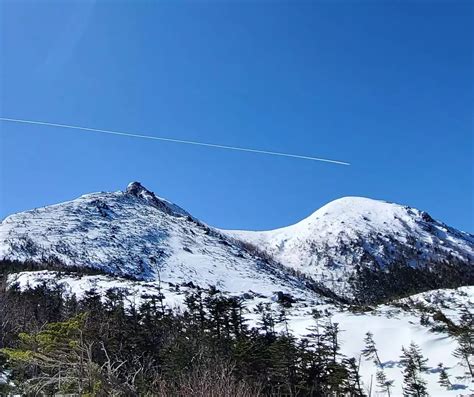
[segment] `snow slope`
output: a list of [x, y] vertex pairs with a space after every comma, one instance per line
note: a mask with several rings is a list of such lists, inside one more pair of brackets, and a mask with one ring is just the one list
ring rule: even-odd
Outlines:
[[297, 224], [279, 229], [268, 231], [222, 231], [228, 235], [252, 244], [266, 251], [281, 263], [311, 276], [333, 290], [343, 294], [350, 288], [347, 284], [357, 265], [385, 268], [393, 263], [403, 263], [415, 267], [427, 264], [433, 265], [440, 263], [455, 262], [474, 266], [474, 236], [457, 230], [433, 219], [425, 212], [412, 208], [382, 201], [359, 197], [346, 197], [331, 202]]
[[146, 280], [161, 280], [174, 283], [192, 282], [203, 287], [213, 285], [220, 289], [234, 293], [252, 291], [269, 295], [276, 291], [290, 292], [308, 299], [317, 298], [314, 293], [309, 291], [295, 278], [268, 263], [219, 232], [198, 221], [181, 208], [155, 195], [136, 182], [130, 184], [124, 192], [87, 194], [75, 200], [9, 216], [0, 224], [0, 258], [19, 261], [56, 262], [69, 266], [94, 268], [117, 276], [126, 276]]

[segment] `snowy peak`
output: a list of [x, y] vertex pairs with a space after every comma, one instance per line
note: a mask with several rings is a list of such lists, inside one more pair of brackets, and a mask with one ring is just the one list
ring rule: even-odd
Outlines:
[[272, 267], [269, 261], [248, 249], [242, 244], [197, 220], [180, 207], [157, 196], [137, 182], [132, 182], [125, 191], [86, 194], [72, 201], [11, 215], [0, 224], [0, 259], [35, 263], [38, 268], [60, 268], [69, 267], [91, 269], [115, 276], [151, 281], [158, 279], [175, 284], [191, 283], [203, 287], [214, 286], [223, 291], [238, 294], [253, 292], [267, 296], [271, 296], [279, 291], [302, 297], [318, 297], [299, 280], [284, 269]]
[[354, 280], [363, 268], [384, 272], [396, 266], [404, 266], [414, 269], [430, 268], [430, 271], [444, 266], [453, 266], [470, 281], [474, 275], [474, 236], [457, 230], [435, 220], [427, 213], [410, 207], [382, 201], [359, 197], [344, 197], [327, 204], [302, 221], [293, 225], [275, 230], [258, 232], [240, 231], [225, 231], [230, 235], [262, 249], [282, 264], [312, 277], [338, 293], [346, 295], [353, 288]]
[[384, 201], [361, 197], [353, 197], [349, 196], [334, 200], [320, 208], [307, 218], [297, 224], [312, 225], [325, 219], [329, 222], [345, 224], [349, 227], [375, 228], [392, 223], [395, 220], [406, 220], [415, 221], [417, 220], [434, 223], [433, 218], [427, 213], [410, 207]]

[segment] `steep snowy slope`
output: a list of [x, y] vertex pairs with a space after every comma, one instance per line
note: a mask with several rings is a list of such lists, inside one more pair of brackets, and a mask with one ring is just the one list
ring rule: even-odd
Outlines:
[[454, 229], [431, 218], [427, 213], [408, 207], [381, 201], [358, 197], [346, 197], [331, 202], [297, 224], [276, 230], [259, 232], [243, 231], [224, 231], [229, 235], [252, 244], [266, 251], [282, 264], [300, 271], [322, 282], [331, 289], [345, 294], [352, 289], [349, 281], [355, 278], [356, 268], [379, 269], [387, 270], [396, 265], [408, 266], [412, 268], [432, 267], [449, 264], [459, 270], [463, 265], [474, 270], [474, 236]]
[[92, 268], [118, 276], [127, 276], [147, 280], [160, 279], [169, 282], [178, 283], [191, 282], [204, 287], [212, 285], [229, 292], [242, 292], [251, 291], [268, 294], [278, 291], [293, 291], [298, 295], [311, 294], [294, 278], [246, 250], [227, 237], [198, 221], [176, 205], [157, 197], [138, 183], [131, 183], [125, 192], [87, 194], [75, 200], [9, 216], [0, 224], [0, 258], [19, 261], [58, 262], [65, 265]]

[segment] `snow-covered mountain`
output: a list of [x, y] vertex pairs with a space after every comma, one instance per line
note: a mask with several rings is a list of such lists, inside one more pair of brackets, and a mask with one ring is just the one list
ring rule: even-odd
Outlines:
[[[437, 288], [474, 284], [474, 236], [449, 227], [419, 210], [381, 201], [352, 197], [335, 200], [293, 226], [267, 232], [225, 231], [208, 226], [178, 206], [157, 196], [135, 181], [125, 191], [87, 194], [71, 201], [8, 216], [0, 225], [0, 258], [6, 266], [11, 261], [36, 263], [40, 268], [24, 269], [20, 266], [8, 275], [8, 285], [24, 291], [44, 284], [50, 287], [60, 286], [66, 295], [74, 295], [79, 299], [92, 289], [104, 297], [111, 288], [125, 291], [126, 305], [134, 305], [162, 294], [167, 308], [183, 307], [187, 292], [199, 287], [217, 286], [224, 294], [239, 295], [245, 304], [245, 316], [251, 326], [259, 322], [258, 305], [270, 305], [276, 313], [282, 298], [293, 297], [288, 309], [288, 326], [295, 336], [303, 337], [314, 324], [314, 313], [339, 324], [342, 333], [342, 353], [349, 357], [358, 357], [364, 346], [365, 332], [373, 332], [388, 377], [395, 380], [394, 395], [402, 395], [403, 382], [399, 358], [401, 348], [415, 341], [429, 358], [429, 369], [424, 375], [431, 395], [451, 397], [470, 394], [472, 386], [457, 358], [451, 355], [457, 345], [455, 338], [444, 329], [442, 321], [432, 314], [438, 311], [457, 324], [463, 307], [473, 307], [474, 287], [433, 290]], [[359, 298], [368, 291], [371, 303], [415, 292], [422, 292], [406, 298], [368, 307], [349, 305], [330, 299], [331, 294], [322, 286], [347, 298]], [[367, 387], [371, 386], [378, 367], [370, 360], [360, 359], [362, 382]], [[445, 390], [438, 383], [437, 363], [444, 362], [454, 384], [452, 390]], [[64, 272], [62, 267], [70, 267], [73, 272]], [[91, 269], [103, 273], [91, 275]], [[310, 276], [316, 283], [308, 282]]]
[[346, 197], [331, 202], [297, 224], [279, 229], [268, 231], [225, 231], [225, 233], [237, 239], [245, 241], [264, 250], [281, 263], [312, 277], [321, 282], [334, 291], [344, 294], [352, 290], [359, 279], [361, 270], [367, 269], [375, 273], [393, 271], [395, 266], [413, 269], [422, 269], [429, 268], [429, 272], [437, 271], [444, 266], [460, 271], [467, 277], [471, 277], [474, 270], [474, 236], [457, 230], [431, 218], [427, 213], [416, 209], [391, 203], [359, 197]]
[[374, 301], [429, 289], [472, 284], [474, 279], [474, 236], [458, 231], [432, 219], [427, 213], [408, 207], [364, 198], [348, 197], [333, 201], [295, 225], [271, 231], [260, 232], [219, 230], [206, 225], [175, 204], [158, 197], [135, 181], [123, 192], [87, 194], [75, 200], [9, 216], [0, 224], [0, 259], [56, 263], [97, 269], [110, 274], [148, 280], [158, 279], [174, 283], [192, 282], [203, 286], [214, 285], [223, 290], [234, 292], [252, 291], [262, 293], [280, 290], [314, 294], [296, 273], [310, 277], [317, 283], [347, 298], [364, 296], [365, 301]]
[[123, 192], [87, 194], [72, 201], [20, 213], [8, 217], [0, 224], [0, 258], [22, 262], [30, 261], [96, 269], [112, 275], [147, 280], [160, 280], [181, 284], [190, 282], [205, 287], [212, 285], [222, 290], [234, 293], [244, 293], [250, 291], [263, 294], [271, 294], [279, 291], [305, 295], [307, 291], [302, 282], [247, 250], [240, 244], [194, 218], [181, 208], [155, 195], [135, 181]]

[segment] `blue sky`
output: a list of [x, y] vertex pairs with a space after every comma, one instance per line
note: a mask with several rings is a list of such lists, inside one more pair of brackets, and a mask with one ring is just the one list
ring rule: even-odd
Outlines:
[[74, 198], [86, 192], [123, 189], [131, 180], [138, 180], [158, 194], [175, 202], [212, 225], [229, 228], [266, 229], [294, 223], [335, 198], [354, 195], [393, 201], [423, 209], [451, 225], [473, 233], [473, 4], [467, 1], [295, 2], [250, 1], [188, 2], [169, 1], [89, 2], [1, 2], [1, 58], [0, 115], [195, 140], [340, 159], [353, 163], [350, 167], [119, 137], [96, 135], [43, 127], [0, 123], [0, 216]]

